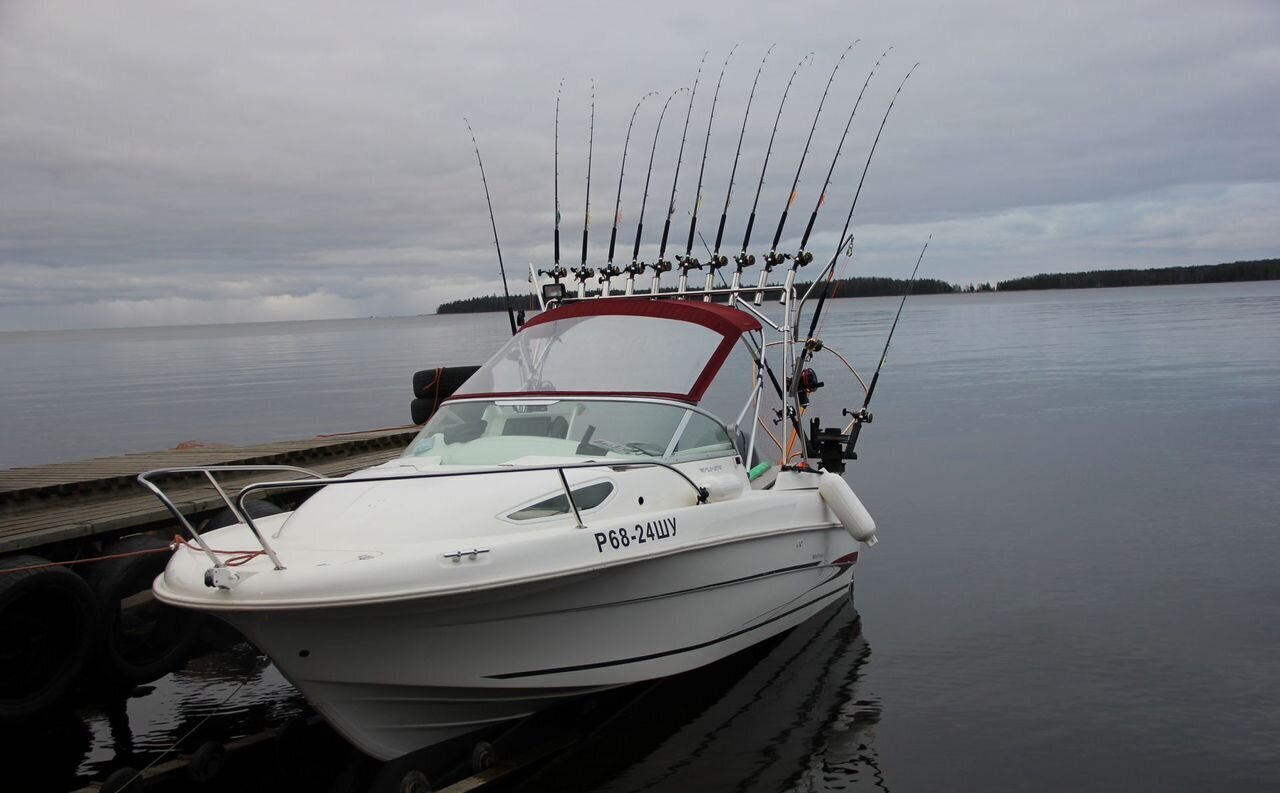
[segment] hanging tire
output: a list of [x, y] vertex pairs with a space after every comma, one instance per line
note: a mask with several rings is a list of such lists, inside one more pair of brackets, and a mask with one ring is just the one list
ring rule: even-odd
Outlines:
[[[284, 513], [282, 509], [271, 502], [259, 499], [245, 502], [245, 508], [251, 517], [256, 518], [266, 517]], [[216, 529], [234, 525], [240, 522], [238, 518], [230, 508], [223, 508], [209, 519], [201, 530], [202, 533]]]
[[481, 367], [477, 366], [453, 366], [417, 371], [413, 377], [413, 392], [415, 397], [428, 400], [442, 400], [450, 396]]
[[[166, 552], [99, 561], [91, 566], [88, 579], [100, 612], [99, 624], [101, 628], [100, 661], [94, 670], [109, 681], [137, 685], [150, 682], [180, 667], [186, 660], [197, 638], [199, 623], [194, 613], [160, 603], [151, 593], [152, 582], [164, 571], [170, 557]], [[104, 555], [131, 553], [166, 549], [170, 543], [167, 539], [153, 535], [136, 535], [115, 541], [104, 548]]]
[[11, 572], [4, 571], [47, 564], [48, 560], [33, 555], [20, 555], [0, 560], [0, 720], [21, 720], [47, 710], [66, 694], [82, 670], [96, 635], [96, 610], [92, 592], [86, 582], [67, 567], [57, 566]]

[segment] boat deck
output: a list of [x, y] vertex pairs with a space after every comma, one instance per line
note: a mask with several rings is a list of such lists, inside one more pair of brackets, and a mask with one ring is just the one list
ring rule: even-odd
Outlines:
[[[135, 482], [138, 474], [151, 469], [217, 465], [291, 465], [309, 468], [325, 475], [341, 475], [397, 457], [419, 428], [407, 426], [238, 447], [206, 447], [139, 453], [0, 471], [0, 553], [9, 553], [64, 541], [159, 527], [174, 520], [159, 501]], [[186, 481], [175, 481], [166, 490], [186, 515], [196, 515], [223, 507], [222, 499], [201, 477], [191, 477]], [[228, 476], [225, 481], [234, 485], [238, 479]]]

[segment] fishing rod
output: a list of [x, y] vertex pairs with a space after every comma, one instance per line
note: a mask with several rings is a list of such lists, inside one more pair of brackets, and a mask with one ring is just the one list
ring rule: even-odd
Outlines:
[[560, 232], [559, 228], [561, 216], [558, 193], [558, 179], [559, 175], [558, 162], [558, 142], [559, 110], [564, 79], [562, 78], [558, 87], [555, 106], [554, 136], [554, 250], [553, 267], [548, 270], [538, 270], [538, 275], [546, 275], [552, 278], [553, 282], [559, 284], [560, 280], [568, 275], [567, 270], [560, 265]]
[[[776, 44], [772, 44], [767, 50], [758, 67], [752, 86], [742, 123], [723, 210], [719, 223], [714, 249], [711, 254], [709, 265], [711, 269], [709, 275], [728, 264], [728, 259], [720, 254], [723, 239], [730, 200], [735, 182], [736, 173], [750, 111], [758, 82], [766, 61]], [[737, 290], [741, 269], [735, 273], [732, 289]]]
[[578, 282], [578, 297], [583, 298], [586, 294], [586, 282], [593, 274], [593, 270], [587, 266], [588, 236], [590, 220], [590, 194], [594, 129], [595, 91], [594, 78], [591, 83], [590, 122], [589, 129], [588, 162], [586, 180], [586, 192], [580, 266], [572, 271]]
[[[840, 252], [845, 247], [849, 229], [864, 182], [882, 133], [890, 113], [902, 89], [919, 64], [917, 61], [910, 69], [896, 90], [884, 114], [866, 161], [848, 214], [839, 238], [839, 243], [828, 264], [823, 270], [800, 302], [800, 310], [811, 293], [836, 265]], [[815, 315], [811, 321], [811, 328], [816, 327], [819, 311], [815, 311]], [[797, 322], [800, 314], [797, 310]]]
[[856, 459], [854, 451], [862, 425], [871, 423], [872, 415], [867, 409], [872, 398], [883, 366], [886, 360], [889, 347], [907, 299], [912, 292], [920, 264], [931, 240], [931, 234], [921, 251], [901, 300], [885, 344], [877, 368], [867, 389], [863, 404], [858, 411], [851, 413], [847, 410], [843, 412], [852, 416], [852, 426], [849, 431], [849, 437], [845, 449], [846, 459]]
[[[869, 72], [850, 113], [818, 198], [812, 211], [792, 266], [793, 271], [811, 262], [813, 258], [812, 253], [806, 250], [807, 245], [819, 211], [825, 202], [825, 191], [830, 184], [834, 168], [841, 154], [843, 145], [866, 89], [878, 66], [894, 47], [891, 46], [882, 53]], [[827, 283], [823, 283], [823, 275], [819, 276], [801, 301], [797, 314], [797, 331], [800, 313], [812, 290], [822, 283], [822, 288], [806, 339], [813, 338], [828, 292], [827, 285], [834, 274], [834, 269], [825, 272]], [[841, 238], [837, 252], [848, 244], [847, 256], [852, 256], [852, 237]], [[807, 357], [807, 353], [802, 353], [802, 358]]]
[[618, 227], [621, 212], [620, 207], [621, 196], [627, 151], [629, 146], [629, 141], [636, 116], [641, 105], [646, 99], [657, 94], [657, 92], [648, 92], [638, 100], [631, 116], [625, 141], [622, 156], [613, 224], [612, 228], [606, 265], [600, 268], [599, 277], [602, 284], [602, 296], [608, 296], [610, 292], [610, 279], [621, 275], [622, 270], [614, 265], [614, 258]]
[[[747, 253], [758, 205], [776, 133], [789, 91], [800, 68], [814, 56], [812, 51], [803, 57], [795, 68], [785, 88], [775, 119], [754, 200], [745, 231], [741, 252], [736, 257], [735, 289], [739, 281], [741, 272], [747, 267], [754, 264], [755, 258]], [[765, 269], [761, 272], [758, 289], [762, 291], [768, 274], [772, 267], [766, 263]], [[760, 305], [762, 292], [757, 292], [756, 305]]]
[[561, 271], [560, 262], [560, 235], [559, 226], [561, 217], [558, 193], [558, 139], [559, 113], [563, 84], [563, 77], [558, 85], [555, 107], [554, 137], [554, 248], [553, 273]]
[[[827, 80], [827, 87], [822, 89], [822, 97], [818, 102], [818, 112], [813, 114], [813, 124], [809, 124], [809, 136], [804, 143], [804, 151], [800, 153], [800, 164], [796, 166], [796, 176], [791, 181], [791, 191], [787, 193], [787, 203], [782, 208], [782, 214], [778, 219], [778, 227], [773, 233], [773, 241], [769, 246], [769, 252], [764, 254], [765, 271], [770, 270], [792, 256], [778, 253], [778, 243], [782, 238], [782, 230], [787, 224], [787, 215], [796, 199], [796, 188], [800, 183], [800, 175], [804, 168], [804, 161], [809, 155], [809, 147], [813, 145], [813, 134], [818, 128], [818, 119], [822, 118], [822, 107], [827, 104], [827, 97], [831, 91], [831, 83], [835, 81], [836, 75], [849, 52], [862, 38], [855, 38], [854, 42], [850, 43], [840, 55]], [[760, 295], [756, 294], [756, 307], [760, 304]], [[787, 292], [791, 291], [791, 284], [787, 283]]]
[[633, 294], [635, 276], [643, 272], [647, 266], [637, 260], [642, 236], [643, 222], [656, 148], [662, 123], [670, 103], [676, 95], [688, 88], [679, 88], [672, 92], [664, 104], [655, 129], [640, 211], [633, 249], [632, 261], [624, 270], [627, 275], [625, 291], [626, 296]]
[[464, 116], [464, 121], [471, 136], [482, 178], [486, 200], [488, 206], [503, 286], [505, 307], [508, 315], [511, 331], [514, 337], [517, 331], [515, 316], [511, 304], [507, 281], [491, 201], [479, 148], [475, 136], [468, 119]]
[[[862, 423], [871, 423], [871, 415], [867, 410], [880, 370], [887, 355], [888, 343], [898, 322], [895, 317], [881, 360], [861, 409], [851, 414], [846, 408], [842, 415], [852, 415], [853, 420], [848, 434], [837, 428], [822, 429], [817, 416], [810, 421], [810, 433], [806, 448], [807, 455], [820, 457], [824, 470], [835, 473], [843, 472], [845, 460], [857, 459], [854, 449]], [[840, 244], [814, 286], [834, 268], [844, 244], [868, 170], [889, 115], [903, 87], [920, 63], [915, 63], [908, 72], [896, 90], [883, 117], [864, 166], [846, 221], [839, 238]], [[821, 340], [810, 338], [805, 343], [802, 359], [821, 348]], [[898, 312], [898, 317], [915, 281], [916, 270], [914, 270]], [[816, 327], [822, 304], [821, 300], [810, 325], [811, 331]], [[791, 385], [793, 389], [799, 386], [800, 373], [797, 369]], [[928, 243], [927, 241], [916, 264], [917, 271]]]
[[[704, 52], [697, 71], [691, 92], [686, 114], [668, 208], [657, 259], [653, 265], [654, 275], [652, 280], [650, 294], [659, 295], [659, 281], [662, 273], [672, 270], [672, 263], [665, 258], [672, 217], [674, 213], [679, 173], [691, 114], [701, 73], [708, 53]], [[684, 292], [687, 271], [683, 265], [679, 291]]]
[[[703, 180], [709, 147], [709, 142], [720, 88], [727, 65], [738, 45], [736, 43], [727, 55], [717, 80], [704, 142], [704, 146], [694, 204], [684, 257], [677, 257], [681, 271], [679, 286], [679, 291], [685, 291], [689, 269], [702, 269], [702, 263], [692, 255], [693, 245], [702, 193]], [[708, 271], [704, 291], [709, 292], [712, 287], [713, 274], [717, 268], [712, 262]], [[710, 301], [710, 294], [704, 296], [704, 301]]]
[[[787, 220], [790, 207], [796, 199], [798, 183], [826, 99], [833, 81], [845, 57], [861, 39], [855, 39], [840, 56], [832, 70], [816, 111], [806, 143], [800, 159], [786, 203], [782, 212], [768, 253], [765, 257], [765, 273], [769, 272], [776, 266], [792, 257], [788, 254], [777, 254], [777, 248]], [[786, 297], [793, 287], [796, 268], [803, 265], [798, 261], [789, 271], [781, 300], [785, 302]], [[762, 298], [761, 294], [757, 292], [756, 305], [760, 305]]]

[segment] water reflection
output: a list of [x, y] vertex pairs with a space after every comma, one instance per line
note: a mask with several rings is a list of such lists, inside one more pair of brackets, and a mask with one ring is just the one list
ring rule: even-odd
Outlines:
[[277, 725], [306, 711], [303, 700], [286, 680], [247, 644], [239, 643], [192, 660], [181, 670], [133, 691], [87, 690], [80, 694], [80, 708], [56, 711], [38, 723], [13, 728], [0, 735], [0, 760], [8, 767], [29, 767], [34, 777], [24, 791], [68, 791], [102, 779], [115, 769], [125, 766], [140, 768], [156, 759], [184, 735], [180, 751], [191, 752], [205, 741], [224, 742], [260, 732], [266, 726]]
[[708, 667], [655, 684], [568, 753], [529, 780], [522, 788], [531, 791], [588, 791], [627, 793], [631, 791], [675, 791], [888, 790], [879, 770], [873, 732], [880, 716], [880, 702], [859, 688], [870, 652], [855, 608], [841, 603], [786, 635]]
[[[694, 672], [634, 688], [626, 697], [609, 699], [590, 736], [517, 786], [527, 791], [679, 791], [886, 790], [874, 744], [881, 703], [860, 688], [870, 654], [855, 608], [841, 602], [790, 633]], [[194, 660], [185, 668], [130, 696], [105, 697], [78, 712], [66, 711], [39, 728], [4, 738], [4, 754], [39, 773], [33, 790], [68, 791], [102, 779], [119, 767], [143, 768], [183, 736], [181, 752], [192, 752], [205, 741], [227, 741], [279, 725], [307, 711], [297, 692], [245, 643]], [[341, 788], [361, 792], [369, 779], [356, 751], [345, 751], [329, 730], [306, 731], [302, 751], [314, 761], [323, 760], [335, 776], [363, 777], [367, 782]], [[233, 758], [238, 772], [247, 772], [247, 790], [282, 777], [280, 753]]]

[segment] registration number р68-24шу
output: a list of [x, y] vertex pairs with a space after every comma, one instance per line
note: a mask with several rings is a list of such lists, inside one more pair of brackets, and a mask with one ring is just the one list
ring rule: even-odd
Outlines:
[[603, 553], [606, 548], [615, 550], [628, 547], [634, 544], [639, 545], [676, 536], [676, 518], [666, 518], [632, 526], [593, 533], [598, 552]]

